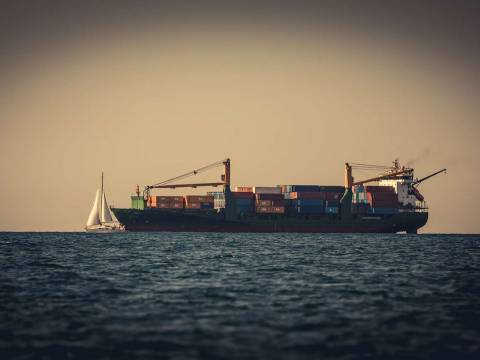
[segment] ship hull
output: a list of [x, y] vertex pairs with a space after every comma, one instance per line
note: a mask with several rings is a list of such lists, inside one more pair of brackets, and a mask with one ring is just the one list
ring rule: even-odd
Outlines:
[[118, 219], [125, 227], [127, 231], [153, 232], [157, 231], [180, 232], [223, 232], [240, 233], [244, 232], [263, 233], [394, 233], [401, 232], [416, 233], [418, 229], [425, 225], [428, 219], [428, 212], [408, 212], [385, 216], [354, 216], [349, 219], [341, 219], [337, 216], [328, 216], [309, 218], [304, 218], [280, 216], [257, 216], [227, 221], [223, 214], [203, 211], [191, 212], [157, 209], [138, 210], [132, 209], [117, 209], [112, 209]]

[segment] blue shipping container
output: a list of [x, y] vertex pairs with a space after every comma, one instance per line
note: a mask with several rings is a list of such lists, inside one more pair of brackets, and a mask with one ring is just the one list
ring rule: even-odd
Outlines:
[[325, 204], [326, 207], [337, 207], [339, 206], [339, 202], [335, 200], [336, 201], [326, 201]]
[[237, 205], [245, 205], [252, 206], [253, 204], [253, 198], [249, 199], [243, 198], [236, 198], [235, 201]]
[[203, 209], [213, 209], [213, 203], [207, 202], [203, 202], [201, 203], [200, 204], [200, 208]]
[[330, 214], [337, 214], [339, 209], [337, 208], [339, 207], [326, 207], [325, 209], [325, 213]]
[[322, 199], [300, 199], [296, 200], [292, 200], [292, 205], [295, 206], [315, 206], [322, 207], [323, 209], [325, 201]]
[[324, 213], [324, 209], [323, 206], [298, 206], [293, 208], [295, 212], [305, 214], [322, 214]]
[[345, 188], [342, 186], [325, 186], [322, 185], [318, 186], [320, 192], [330, 192], [339, 193], [343, 193], [345, 192]]

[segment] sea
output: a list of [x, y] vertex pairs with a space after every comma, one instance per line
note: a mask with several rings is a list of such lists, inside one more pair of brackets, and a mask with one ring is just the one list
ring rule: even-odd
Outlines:
[[0, 233], [0, 359], [434, 359], [480, 359], [480, 235], [341, 234], [237, 234], [215, 233], [139, 233], [97, 234], [57, 233]]

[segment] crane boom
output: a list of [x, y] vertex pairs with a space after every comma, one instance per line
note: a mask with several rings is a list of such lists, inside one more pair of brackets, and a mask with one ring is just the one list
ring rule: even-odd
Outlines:
[[445, 174], [447, 169], [445, 168], [441, 170], [440, 170], [429, 175], [423, 178], [415, 180], [412, 184], [412, 185], [417, 186], [424, 181], [432, 177], [444, 172]]
[[202, 183], [182, 184], [160, 185], [153, 185], [148, 187], [151, 189], [170, 188], [172, 189], [186, 187], [190, 187], [194, 188], [202, 186], [212, 186], [214, 187], [224, 185], [226, 184], [223, 182], [212, 182], [210, 183]]
[[367, 183], [381, 180], [396, 176], [401, 175], [405, 173], [411, 172], [411, 169], [402, 169], [402, 170], [394, 172], [380, 176], [364, 180], [356, 182], [353, 182], [353, 185], [361, 185]]
[[[144, 193], [148, 194], [150, 189], [168, 188], [175, 189], [175, 188], [190, 187], [194, 188], [202, 186], [230, 186], [230, 159], [229, 158], [222, 160], [202, 167], [189, 172], [164, 181], [157, 183], [153, 185], [146, 185]], [[225, 168], [225, 172], [221, 178], [221, 182], [196, 183], [182, 184], [177, 184], [173, 182], [175, 182], [193, 176], [211, 169], [223, 165]]]

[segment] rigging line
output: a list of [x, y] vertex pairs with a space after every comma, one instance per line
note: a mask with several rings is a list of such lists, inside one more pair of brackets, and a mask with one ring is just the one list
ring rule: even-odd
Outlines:
[[383, 168], [391, 168], [391, 166], [378, 165], [372, 164], [353, 163], [350, 165], [355, 166], [362, 167], [366, 167]]
[[218, 166], [222, 165], [225, 161], [226, 160], [223, 160], [216, 162], [194, 170], [184, 174], [175, 177], [155, 184], [151, 186], [155, 186], [164, 185], [174, 181], [176, 181], [195, 175], [199, 173]]

